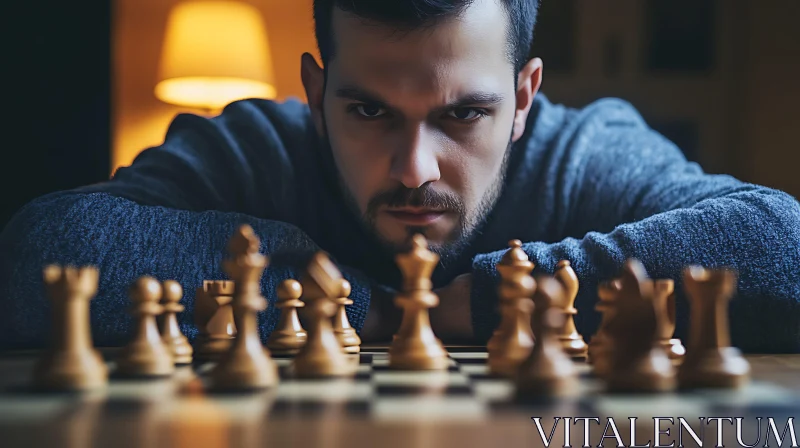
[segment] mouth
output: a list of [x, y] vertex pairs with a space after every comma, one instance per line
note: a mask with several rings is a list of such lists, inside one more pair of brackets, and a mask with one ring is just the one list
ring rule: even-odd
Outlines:
[[404, 208], [402, 209], [390, 209], [385, 211], [389, 216], [402, 223], [407, 225], [418, 226], [431, 224], [446, 214], [445, 210], [426, 209]]

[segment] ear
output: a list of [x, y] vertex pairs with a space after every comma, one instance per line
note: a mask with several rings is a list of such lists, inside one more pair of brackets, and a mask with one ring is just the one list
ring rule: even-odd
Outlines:
[[324, 87], [324, 72], [312, 55], [306, 52], [301, 56], [301, 77], [306, 93], [307, 99], [316, 130], [320, 136], [324, 135], [323, 105]]
[[530, 109], [533, 103], [533, 100], [539, 89], [542, 81], [543, 64], [541, 58], [533, 58], [523, 67], [518, 76], [518, 86], [516, 94], [516, 108], [513, 126], [512, 141], [516, 142], [523, 134]]

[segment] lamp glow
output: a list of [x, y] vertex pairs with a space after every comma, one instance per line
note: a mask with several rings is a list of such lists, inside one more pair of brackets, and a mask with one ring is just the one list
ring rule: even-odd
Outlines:
[[192, 1], [176, 5], [170, 14], [161, 55], [158, 80], [155, 89], [155, 96], [166, 103], [217, 111], [232, 101], [249, 98], [260, 98], [273, 99], [277, 93], [274, 84], [274, 75], [267, 32], [258, 10], [250, 5], [233, 1]]

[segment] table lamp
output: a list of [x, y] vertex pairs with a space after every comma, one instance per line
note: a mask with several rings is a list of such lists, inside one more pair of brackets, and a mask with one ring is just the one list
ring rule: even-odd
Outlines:
[[199, 109], [209, 113], [218, 113], [227, 104], [236, 100], [250, 98], [273, 99], [276, 95], [273, 70], [267, 32], [259, 11], [251, 5], [234, 1], [188, 1], [174, 6], [169, 16], [161, 56], [155, 94], [158, 99], [169, 104]]

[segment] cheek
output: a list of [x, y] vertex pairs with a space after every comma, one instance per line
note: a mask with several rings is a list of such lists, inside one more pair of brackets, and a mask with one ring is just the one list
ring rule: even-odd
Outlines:
[[345, 120], [341, 113], [333, 111], [326, 111], [326, 119], [329, 139], [334, 161], [343, 181], [356, 201], [362, 212], [366, 209], [366, 205], [371, 197], [379, 191], [383, 181], [387, 176], [383, 168], [384, 162], [380, 151], [374, 149], [381, 146], [374, 135], [352, 126], [351, 120]]
[[453, 147], [446, 152], [446, 156], [441, 165], [443, 179], [462, 197], [466, 206], [470, 208], [476, 206], [482, 199], [487, 190], [495, 184], [500, 173], [504, 156], [510, 139], [511, 127], [504, 124], [487, 127], [478, 132], [472, 133], [469, 137], [455, 144], [451, 143]]

